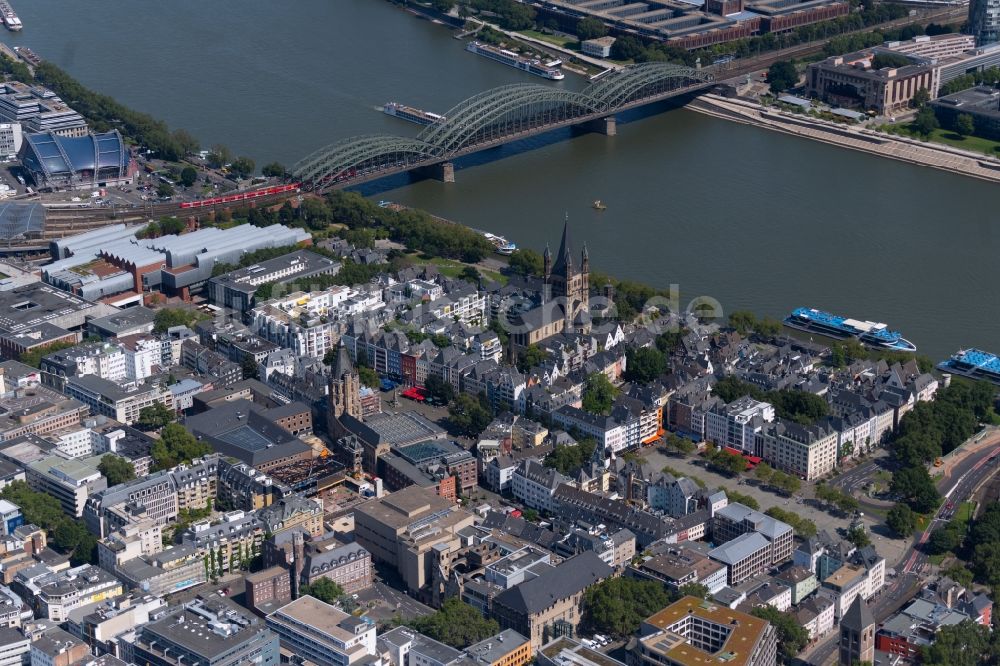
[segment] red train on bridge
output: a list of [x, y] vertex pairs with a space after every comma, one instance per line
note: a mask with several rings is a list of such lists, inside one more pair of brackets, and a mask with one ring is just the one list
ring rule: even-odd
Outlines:
[[264, 197], [296, 191], [300, 189], [300, 183], [293, 183], [293, 184], [273, 186], [242, 192], [190, 202], [184, 202], [180, 204], [180, 209], [192, 209], [209, 207], [221, 204], [237, 203], [245, 201], [250, 201]]

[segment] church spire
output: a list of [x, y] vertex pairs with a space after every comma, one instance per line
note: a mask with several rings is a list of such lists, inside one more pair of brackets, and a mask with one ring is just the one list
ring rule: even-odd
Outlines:
[[573, 265], [571, 252], [572, 252], [571, 244], [569, 235], [568, 216], [567, 216], [562, 235], [559, 250], [556, 256], [555, 264], [552, 269], [555, 272], [566, 277], [571, 276]]

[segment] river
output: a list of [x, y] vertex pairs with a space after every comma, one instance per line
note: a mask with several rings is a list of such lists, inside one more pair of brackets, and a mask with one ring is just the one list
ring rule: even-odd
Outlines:
[[[491, 151], [475, 165], [461, 162], [455, 185], [399, 178], [365, 193], [417, 207], [503, 235], [525, 248], [556, 244], [564, 217], [568, 214], [576, 242], [587, 241], [595, 269], [662, 287], [679, 284], [683, 302], [700, 294], [716, 298], [726, 311], [744, 308], [779, 318], [800, 304], [891, 324], [937, 361], [964, 345], [1000, 351], [998, 195], [995, 185], [677, 110], [620, 123], [618, 136], [585, 135], [569, 140], [537, 139], [524, 149]], [[449, 31], [380, 0], [303, 0], [279, 4], [259, 0], [69, 3], [59, 0], [14, 1], [26, 30], [4, 38], [11, 45], [26, 44], [91, 87], [194, 133], [207, 147], [219, 142], [262, 163], [277, 159], [288, 165], [323, 145], [345, 137], [376, 132], [415, 134], [415, 127], [377, 112], [376, 108], [390, 99], [441, 113], [476, 92], [515, 81], [581, 88], [586, 82], [572, 74], [556, 85], [465, 52]], [[598, 213], [589, 204], [599, 197], [609, 208]]]

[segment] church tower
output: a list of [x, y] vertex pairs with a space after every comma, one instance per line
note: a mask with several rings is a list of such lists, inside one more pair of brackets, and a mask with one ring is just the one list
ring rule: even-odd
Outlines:
[[334, 420], [338, 420], [343, 414], [347, 414], [360, 420], [362, 415], [360, 399], [360, 378], [348, 353], [345, 346], [341, 344], [336, 358], [333, 364], [329, 388], [331, 413]]
[[[585, 245], [581, 255], [581, 262], [578, 269], [574, 264], [567, 220], [564, 227], [558, 253], [553, 264], [547, 249], [545, 260], [546, 290], [550, 293], [552, 298], [561, 302], [563, 306], [564, 322], [564, 332], [569, 333], [577, 330], [576, 323], [580, 314], [589, 315], [589, 254]], [[585, 323], [581, 328], [590, 328]]]

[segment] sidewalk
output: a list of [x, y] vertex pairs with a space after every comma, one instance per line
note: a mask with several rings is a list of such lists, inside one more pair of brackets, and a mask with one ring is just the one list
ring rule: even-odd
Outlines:
[[807, 116], [787, 113], [744, 100], [726, 98], [713, 94], [706, 94], [692, 101], [685, 108], [719, 118], [785, 133], [904, 162], [939, 169], [1000, 184], [1000, 161], [970, 152], [942, 145], [861, 128], [856, 128]]

